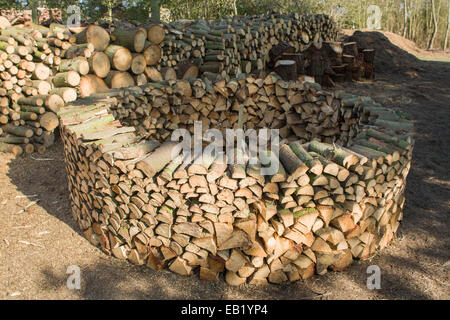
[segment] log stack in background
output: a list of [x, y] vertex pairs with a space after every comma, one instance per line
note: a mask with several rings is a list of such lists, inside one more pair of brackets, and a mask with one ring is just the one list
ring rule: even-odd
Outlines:
[[375, 49], [364, 48], [358, 43], [349, 38], [343, 42], [333, 43], [329, 46], [335, 50], [327, 50], [332, 58], [329, 61], [332, 70], [327, 74], [329, 81], [333, 82], [352, 81], [352, 80], [357, 81], [365, 79], [373, 80], [375, 76], [374, 57], [375, 59]]
[[[53, 24], [49, 28], [33, 25], [9, 26], [0, 31], [0, 103], [2, 110], [0, 121], [2, 125], [1, 144], [1, 151], [7, 151], [19, 154], [24, 151], [30, 153], [35, 151], [42, 152], [48, 147], [52, 145], [54, 140], [54, 129], [59, 125], [55, 112], [66, 103], [77, 99], [77, 91], [75, 87], [79, 86], [80, 78], [79, 73], [71, 69], [76, 64], [86, 72], [86, 63], [67, 63], [61, 58], [65, 50], [76, 40], [72, 35], [59, 25]], [[61, 63], [68, 66], [65, 70], [58, 71]]]
[[[8, 25], [12, 25], [21, 24], [32, 21], [32, 10], [27, 10], [5, 9], [0, 9], [0, 20], [4, 19], [8, 21]], [[57, 9], [37, 8], [39, 20], [39, 23], [45, 24], [49, 22], [53, 22], [53, 21], [62, 19], [62, 14], [61, 9]], [[0, 21], [0, 30], [3, 24]]]
[[[355, 259], [366, 259], [390, 243], [399, 225], [405, 200], [403, 195], [414, 142], [411, 137], [412, 124], [401, 115], [384, 108], [369, 98], [325, 91], [316, 84], [297, 82], [286, 83], [272, 74], [260, 81], [250, 78], [238, 80], [211, 82], [198, 80], [194, 82], [176, 80], [126, 89], [117, 89], [82, 100], [61, 108], [59, 112], [73, 215], [87, 239], [107, 254], [158, 270], [165, 268], [182, 275], [198, 273], [201, 279], [216, 280], [223, 274], [229, 285], [279, 283], [308, 278], [315, 273], [324, 274], [328, 269], [343, 270]], [[242, 108], [248, 117], [243, 120], [244, 128], [279, 127], [291, 117], [289, 130], [293, 132], [280, 142], [279, 158], [270, 158], [279, 163], [279, 170], [272, 176], [261, 175], [261, 165], [267, 165], [267, 158], [263, 153], [259, 165], [227, 164], [221, 156], [192, 159], [171, 158], [176, 143], [168, 141], [170, 132], [185, 125], [190, 129], [190, 121], [200, 120], [210, 128], [239, 127], [239, 112]], [[320, 121], [334, 116], [336, 108], [339, 131], [333, 133], [313, 132], [312, 125], [320, 126]], [[260, 112], [276, 116], [271, 120], [257, 117]], [[156, 122], [156, 130], [148, 129], [148, 120]], [[143, 140], [135, 131], [145, 133], [148, 138]], [[149, 112], [150, 118], [134, 117]], [[221, 105], [222, 111], [209, 107]], [[122, 126], [121, 121], [134, 125]], [[121, 109], [131, 111], [127, 116]], [[353, 125], [353, 131], [344, 131]], [[292, 129], [294, 125], [304, 129]]]
[[241, 73], [249, 74], [253, 73], [259, 74], [265, 69], [266, 64], [270, 62], [269, 53], [272, 47], [282, 42], [290, 44], [296, 52], [304, 51], [313, 42], [331, 41], [337, 38], [337, 29], [333, 21], [326, 15], [312, 15], [300, 16], [296, 14], [272, 14], [268, 15], [248, 17], [244, 16], [239, 16], [207, 22], [203, 20], [187, 21], [176, 21], [166, 25], [168, 32], [168, 36], [164, 43], [162, 67], [172, 67], [184, 59], [190, 59], [191, 63], [198, 66], [200, 72], [212, 80], [216, 80], [218, 76], [227, 80]]
[[[284, 41], [290, 44], [296, 52], [304, 51], [314, 42], [333, 41], [337, 36], [337, 29], [333, 21], [326, 15], [302, 16], [295, 14], [284, 15], [278, 14], [251, 17], [237, 16], [227, 19], [207, 21], [201, 20], [182, 20], [169, 23], [155, 23], [151, 22], [140, 25], [116, 21], [112, 26], [104, 26], [111, 35], [110, 44], [104, 49], [102, 45], [94, 50], [104, 52], [110, 59], [111, 72], [105, 77], [98, 74], [82, 77], [82, 84], [80, 90], [82, 97], [101, 92], [105, 87], [116, 88], [167, 80], [194, 78], [200, 77], [212, 80], [223, 79], [228, 80], [242, 73], [249, 74], [262, 75], [270, 60], [269, 53], [272, 47]], [[77, 37], [77, 43], [82, 44], [90, 40], [86, 37]], [[101, 36], [107, 42], [106, 36]], [[142, 35], [145, 31], [147, 38]], [[94, 33], [98, 36], [101, 32]]]
[[343, 42], [333, 41], [313, 41], [305, 50], [300, 52], [288, 43], [281, 42], [273, 47], [269, 52], [270, 61], [269, 70], [273, 70], [279, 74], [284, 80], [294, 80], [300, 75], [304, 75], [313, 76], [316, 82], [326, 87], [334, 87], [337, 82], [354, 81], [359, 81], [364, 79], [373, 80], [375, 75], [374, 61], [375, 55], [375, 49], [363, 49], [357, 42], [349, 41], [350, 38]]

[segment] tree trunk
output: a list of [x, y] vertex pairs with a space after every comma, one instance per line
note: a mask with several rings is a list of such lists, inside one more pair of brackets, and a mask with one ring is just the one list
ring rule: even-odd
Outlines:
[[161, 0], [151, 0], [151, 19], [155, 21], [160, 21], [160, 4]]
[[113, 1], [108, 1], [107, 5], [108, 7], [108, 14], [109, 22], [112, 23], [113, 21], [113, 5], [114, 5]]
[[408, 6], [407, 0], [404, 0], [404, 24], [403, 33], [403, 37], [406, 37], [407, 32], [408, 28], [407, 29], [408, 23], [408, 11], [407, 4]]
[[97, 25], [92, 24], [87, 27], [81, 32], [76, 35], [76, 42], [79, 44], [91, 43], [94, 47], [94, 51], [104, 51], [109, 44], [110, 40], [109, 33], [101, 27]]
[[[431, 15], [433, 23], [433, 29], [432, 33], [428, 47], [428, 50], [432, 50], [436, 36], [438, 28], [438, 23], [435, 10], [435, 0], [431, 0]], [[439, 0], [439, 4], [440, 2], [440, 0]]]
[[112, 44], [114, 45], [109, 45], [106, 49], [104, 53], [110, 58], [110, 63], [112, 67], [119, 71], [126, 71], [130, 68], [132, 60], [132, 55], [129, 49], [126, 48], [121, 46], [116, 45]]
[[116, 44], [123, 46], [134, 52], [139, 53], [143, 51], [147, 37], [147, 32], [140, 28], [135, 28], [131, 29], [125, 28], [116, 28], [112, 34], [114, 38]]
[[102, 92], [106, 91], [110, 88], [106, 85], [103, 79], [93, 74], [88, 74], [88, 75], [81, 77], [79, 88], [80, 94], [82, 98], [89, 96], [90, 94]]
[[446, 35], [445, 33], [444, 46], [443, 45], [444, 52], [447, 48], [448, 44], [449, 33], [450, 27], [450, 0], [448, 0], [448, 9], [447, 22]]
[[234, 14], [235, 15], [237, 16], [238, 14], [236, 2], [238, 0], [233, 0], [232, 2], [233, 6]]
[[38, 9], [38, 2], [37, 0], [33, 0], [31, 1], [32, 17], [32, 22], [36, 24], [39, 24], [39, 13], [37, 9]]

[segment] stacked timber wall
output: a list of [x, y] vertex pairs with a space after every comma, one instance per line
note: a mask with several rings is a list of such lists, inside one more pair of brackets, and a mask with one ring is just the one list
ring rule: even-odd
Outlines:
[[[158, 270], [166, 268], [183, 275], [199, 274], [201, 279], [216, 280], [223, 274], [229, 285], [277, 283], [308, 278], [315, 273], [323, 274], [330, 270], [343, 270], [355, 259], [365, 259], [390, 243], [402, 218], [406, 178], [410, 167], [413, 146], [412, 123], [402, 115], [384, 108], [368, 97], [358, 97], [339, 92], [327, 92], [314, 83], [296, 81], [286, 82], [271, 74], [264, 79], [244, 78], [227, 81], [177, 80], [112, 91], [87, 98], [61, 108], [59, 113], [73, 215], [87, 239], [107, 254]], [[176, 144], [168, 141], [172, 130], [185, 127], [190, 131], [195, 120], [203, 121], [205, 128], [238, 128], [241, 123], [244, 128], [278, 128], [281, 133], [279, 159], [279, 171], [269, 177], [261, 174], [262, 165], [228, 165], [223, 157], [204, 157], [201, 162], [170, 157]], [[240, 121], [239, 110], [246, 116]]]

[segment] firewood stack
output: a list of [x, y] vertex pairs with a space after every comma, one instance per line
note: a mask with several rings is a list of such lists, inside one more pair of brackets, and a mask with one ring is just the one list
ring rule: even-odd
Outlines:
[[313, 76], [316, 82], [326, 87], [334, 87], [336, 82], [357, 81], [364, 79], [373, 80], [375, 70], [374, 65], [375, 49], [363, 49], [355, 42], [317, 41], [315, 40], [303, 50], [298, 51], [292, 46], [285, 42], [281, 42], [274, 46], [269, 52], [270, 62], [268, 65], [268, 71], [273, 70], [279, 74], [284, 80], [292, 80], [301, 75]]
[[333, 40], [337, 37], [337, 29], [333, 21], [327, 15], [301, 16], [294, 14], [274, 14], [253, 17], [239, 16], [207, 22], [203, 20], [190, 21], [186, 20], [178, 21], [166, 25], [169, 35], [163, 47], [163, 58], [162, 67], [174, 67], [180, 60], [188, 59], [199, 67], [200, 73], [212, 80], [216, 80], [218, 75], [227, 80], [241, 73], [249, 74], [254, 73], [258, 74], [265, 69], [265, 65], [270, 62], [268, 55], [271, 48], [281, 42], [289, 43], [297, 51], [303, 51], [314, 40], [318, 42]]
[[235, 128], [238, 124], [237, 113], [241, 104], [245, 107], [244, 118], [244, 129], [279, 128], [281, 138], [291, 141], [301, 139], [306, 142], [316, 138], [329, 143], [347, 144], [359, 132], [358, 121], [359, 97], [349, 96], [339, 92], [334, 93], [323, 90], [315, 83], [286, 82], [280, 79], [274, 72], [263, 79], [257, 79], [250, 77], [235, 79], [228, 82], [218, 81], [213, 85], [207, 80], [177, 81], [174, 86], [170, 85], [173, 81], [148, 85], [136, 92], [131, 92], [116, 105], [111, 107], [114, 117], [127, 125], [136, 127], [138, 134], [149, 139], [164, 140], [168, 138], [173, 130], [181, 127], [193, 132], [194, 121], [201, 121], [204, 129], [215, 128]]
[[68, 70], [56, 74], [57, 67], [61, 64], [61, 52], [71, 45], [74, 40], [71, 35], [63, 32], [55, 26], [48, 28], [37, 26], [22, 26], [9, 26], [0, 31], [0, 102], [2, 113], [0, 120], [2, 131], [0, 138], [1, 144], [1, 151], [19, 154], [23, 152], [30, 153], [35, 151], [42, 152], [54, 142], [54, 130], [58, 125], [58, 120], [55, 113], [64, 103], [76, 100], [78, 92], [73, 88], [79, 84], [80, 78], [79, 73]]
[[[161, 44], [165, 37], [165, 31], [159, 24], [137, 27], [128, 23], [118, 23], [107, 30], [97, 25], [90, 25], [83, 31], [76, 35], [77, 41], [77, 45], [84, 53], [89, 62], [90, 68], [90, 74], [82, 76], [79, 90], [82, 98], [94, 93], [99, 93], [110, 88], [118, 88], [144, 84], [150, 81], [161, 81], [162, 77], [160, 73], [155, 67], [160, 62], [162, 54]], [[85, 47], [93, 44], [93, 49], [86, 52]]]
[[359, 81], [363, 79], [373, 80], [375, 75], [374, 59], [375, 55], [375, 49], [367, 49], [360, 47], [357, 42], [347, 40], [344, 42], [337, 42], [326, 44], [325, 51], [331, 59], [327, 60], [328, 65], [331, 66], [332, 71], [327, 73], [327, 78], [328, 82]]
[[[155, 47], [160, 51], [160, 46], [146, 43], [148, 37], [154, 41], [155, 31], [149, 32], [145, 29], [116, 29], [111, 35], [99, 26], [91, 25], [78, 34], [72, 34], [66, 26], [54, 22], [48, 27], [27, 23], [21, 25], [4, 27], [0, 32], [0, 105], [2, 109], [0, 120], [2, 126], [0, 151], [18, 154], [25, 152], [30, 153], [35, 151], [42, 152], [54, 142], [54, 130], [58, 125], [55, 112], [66, 103], [76, 100], [78, 95], [85, 97], [95, 92], [99, 92], [118, 87], [126, 87], [148, 82], [144, 72], [148, 64], [153, 65], [160, 61], [148, 47]], [[164, 30], [160, 27], [159, 34], [165, 35]], [[147, 56], [154, 60], [153, 62], [147, 62]], [[111, 36], [115, 41], [110, 44]]]
[[[6, 9], [2, 9], [0, 12], [0, 16], [3, 17], [9, 21], [11, 25], [21, 24], [27, 22], [32, 22], [32, 10], [26, 10]], [[61, 9], [56, 9], [38, 8], [39, 24], [47, 21], [56, 20], [61, 20], [62, 16]]]
[[[87, 239], [107, 254], [158, 270], [165, 268], [182, 275], [199, 273], [201, 279], [216, 280], [223, 274], [229, 285], [279, 283], [303, 279], [332, 270], [344, 270], [355, 259], [366, 259], [390, 243], [399, 225], [405, 200], [403, 195], [414, 143], [411, 136], [412, 123], [399, 114], [384, 108], [367, 97], [357, 97], [342, 93], [328, 93], [316, 84], [297, 82], [287, 83], [271, 75], [260, 81], [251, 78], [211, 83], [207, 81], [171, 81], [126, 89], [118, 89], [75, 102], [60, 109], [59, 114], [73, 215]], [[221, 155], [191, 159], [171, 156], [178, 143], [170, 142], [164, 130], [172, 131], [185, 125], [191, 130], [193, 120], [201, 120], [206, 127], [222, 129], [227, 127], [262, 128], [283, 128], [287, 126], [288, 113], [309, 135], [305, 137], [302, 130], [291, 129], [294, 123], [290, 121], [288, 139], [281, 139], [278, 157], [270, 157], [270, 163], [279, 163], [278, 171], [271, 176], [263, 175], [261, 169], [268, 164], [269, 154], [259, 153], [259, 165], [227, 164]], [[354, 125], [354, 132], [323, 135], [323, 130], [312, 132], [314, 126], [321, 127], [324, 120], [316, 121], [316, 117], [334, 116], [334, 109], [338, 110], [339, 130]], [[133, 119], [134, 114], [148, 113], [157, 122], [157, 131], [149, 131], [145, 141], [137, 134], [149, 119], [144, 117]], [[127, 118], [134, 126], [121, 126]], [[249, 117], [239, 120], [239, 110]], [[209, 108], [218, 104], [224, 111]], [[121, 113], [123, 109], [130, 109], [130, 114]]]

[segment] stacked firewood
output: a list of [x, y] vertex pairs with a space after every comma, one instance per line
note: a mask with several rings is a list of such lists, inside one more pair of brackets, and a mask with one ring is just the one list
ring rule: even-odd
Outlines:
[[[336, 38], [337, 30], [331, 19], [326, 15], [306, 16], [273, 14], [267, 16], [245, 17], [238, 16], [231, 19], [206, 22], [201, 20], [191, 21], [178, 21], [168, 24], [150, 22], [139, 26], [118, 21], [104, 28], [99, 25], [90, 25], [83, 28], [70, 28], [53, 22], [48, 28], [30, 23], [26, 24], [28, 32], [33, 29], [43, 35], [51, 48], [51, 52], [44, 52], [44, 56], [53, 67], [62, 64], [61, 70], [54, 68], [54, 73], [72, 71], [78, 72], [81, 77], [79, 85], [79, 94], [83, 97], [112, 88], [126, 87], [165, 80], [193, 78], [204, 76], [214, 80], [219, 76], [226, 79], [242, 73], [260, 73], [265, 67], [268, 53], [272, 46], [283, 40], [288, 42], [297, 49], [306, 47], [313, 40], [317, 42]], [[87, 70], [86, 59], [90, 65]], [[73, 35], [71, 31], [80, 32]]]
[[118, 88], [144, 84], [148, 81], [162, 81], [161, 75], [155, 67], [160, 61], [162, 53], [161, 44], [165, 37], [165, 30], [158, 24], [138, 27], [125, 23], [118, 23], [107, 30], [98, 25], [89, 25], [81, 32], [76, 35], [76, 45], [72, 47], [89, 60], [90, 73], [81, 77], [79, 90], [82, 98], [94, 93], [98, 93], [111, 88]]
[[[25, 22], [28, 22], [32, 21], [32, 10], [26, 10], [6, 9], [2, 9], [0, 12], [0, 17], [4, 17], [12, 25], [21, 24]], [[51, 20], [56, 19], [60, 20], [62, 17], [60, 9], [37, 8], [39, 19], [39, 23], [43, 23], [43, 22]]]
[[272, 47], [283, 41], [291, 44], [296, 51], [302, 51], [313, 41], [319, 42], [336, 39], [337, 35], [337, 30], [332, 20], [327, 15], [301, 16], [294, 14], [272, 14], [270, 15], [248, 17], [240, 16], [207, 22], [203, 20], [189, 21], [176, 21], [166, 26], [170, 35], [167, 40], [169, 45], [176, 44], [163, 53], [164, 66], [172, 66], [177, 64], [177, 58], [189, 58], [190, 62], [198, 66], [202, 74], [213, 80], [217, 79], [218, 75], [227, 80], [241, 73], [261, 73], [269, 59], [268, 52]]
[[286, 42], [281, 42], [274, 46], [269, 52], [270, 63], [268, 64], [269, 70], [275, 70], [284, 80], [294, 80], [300, 75], [314, 76], [315, 81], [326, 87], [334, 87], [336, 82], [353, 81], [358, 81], [364, 79], [374, 80], [374, 65], [375, 49], [363, 49], [355, 42], [318, 41], [314, 41], [303, 50], [296, 50], [293, 46]]
[[331, 59], [328, 60], [328, 65], [331, 66], [331, 70], [328, 68], [331, 72], [326, 72], [326, 75], [328, 82], [357, 81], [364, 79], [374, 80], [375, 73], [375, 69], [374, 65], [375, 51], [374, 49], [367, 49], [360, 47], [357, 42], [349, 41], [344, 42], [330, 43], [326, 49], [330, 54]]
[[[117, 22], [109, 26], [89, 25], [75, 30], [54, 22], [48, 27], [28, 23], [22, 26], [6, 27], [2, 34], [0, 58], [6, 59], [1, 78], [6, 89], [2, 104], [10, 106], [2, 112], [18, 112], [21, 104], [18, 99], [39, 96], [38, 103], [43, 99], [48, 111], [54, 111], [65, 103], [113, 88], [122, 88], [154, 82], [186, 79], [195, 91], [196, 105], [190, 108], [201, 110], [203, 122], [219, 123], [227, 117], [223, 104], [226, 97], [214, 93], [213, 101], [217, 103], [215, 111], [209, 101], [200, 101], [208, 90], [205, 84], [222, 78], [221, 85], [235, 76], [240, 77], [239, 87], [246, 74], [255, 74], [255, 80], [239, 92], [240, 99], [246, 104], [254, 127], [261, 128], [273, 119], [284, 137], [292, 139], [294, 133], [306, 141], [317, 136], [329, 142], [337, 129], [333, 127], [343, 115], [329, 100], [322, 109], [315, 107], [307, 111], [311, 114], [300, 119], [287, 110], [287, 100], [299, 98], [290, 96], [288, 84], [275, 86], [271, 83], [261, 87], [262, 79], [257, 77], [265, 74], [264, 69], [275, 70], [284, 80], [296, 80], [302, 73], [314, 76], [317, 82], [326, 84], [322, 76], [332, 69], [330, 64], [323, 61], [338, 60], [346, 55], [339, 54], [339, 43], [329, 42], [337, 36], [337, 30], [332, 20], [326, 15], [307, 16], [273, 14], [262, 16], [249, 17], [237, 16], [232, 18], [213, 21], [178, 21], [168, 24], [151, 22], [137, 26], [129, 23]], [[124, 108], [118, 108], [119, 119], [125, 118], [139, 124], [140, 132], [145, 131], [147, 136], [157, 132], [157, 138], [166, 138], [169, 130], [165, 129], [164, 116], [156, 121], [154, 115], [161, 111], [150, 111], [147, 106], [140, 107], [141, 100], [147, 105], [147, 97], [136, 97]], [[339, 143], [348, 141], [355, 133], [356, 110], [346, 110], [346, 123], [341, 123]], [[270, 102], [267, 115], [263, 110], [255, 111], [254, 106], [264, 104], [268, 98]], [[32, 68], [39, 70], [46, 69], [43, 76], [35, 76], [32, 71], [23, 71]], [[165, 103], [166, 96], [150, 102], [156, 104]], [[9, 123], [11, 116], [18, 118], [15, 114], [3, 118], [3, 124]], [[308, 108], [308, 103], [316, 102], [305, 99], [303, 107]], [[207, 82], [192, 80], [199, 77], [205, 78]], [[10, 47], [20, 48], [22, 56]], [[226, 128], [228, 123], [237, 119], [227, 119], [224, 123]], [[26, 125], [23, 119], [14, 126]], [[165, 123], [171, 126], [181, 121], [176, 118], [174, 123]], [[3, 150], [9, 150], [15, 146], [4, 146]], [[35, 145], [41, 152], [45, 149], [40, 145]], [[323, 123], [319, 126], [311, 126], [318, 121]], [[209, 114], [222, 120], [207, 117]], [[23, 56], [25, 61], [16, 61]], [[30, 104], [35, 108], [42, 105]]]
[[0, 102], [2, 110], [0, 121], [2, 125], [1, 146], [1, 151], [19, 154], [23, 152], [30, 153], [35, 151], [42, 152], [48, 147], [52, 145], [54, 140], [54, 129], [59, 125], [55, 112], [66, 102], [74, 101], [77, 97], [76, 87], [80, 81], [79, 73], [70, 70], [71, 66], [57, 73], [58, 68], [64, 60], [61, 59], [62, 52], [74, 42], [74, 38], [69, 34], [60, 31], [56, 25], [49, 28], [38, 26], [27, 27], [28, 26], [10, 26], [0, 31]]
[[[17, 153], [38, 151], [42, 152], [54, 142], [53, 130], [58, 126], [55, 112], [66, 103], [76, 100], [78, 95], [87, 96], [93, 92], [99, 92], [117, 87], [126, 87], [146, 83], [148, 79], [144, 74], [148, 67], [159, 62], [161, 50], [156, 38], [161, 42], [166, 34], [161, 26], [137, 29], [116, 28], [111, 35], [100, 26], [91, 25], [75, 35], [64, 25], [53, 23], [48, 27], [28, 23], [15, 26], [6, 26], [0, 33], [0, 83], [2, 87], [0, 91], [0, 103], [3, 111], [0, 120], [2, 126], [1, 151]], [[154, 43], [147, 43], [150, 38]], [[115, 40], [110, 44], [110, 38]]]
[[[389, 244], [398, 228], [405, 200], [403, 195], [414, 142], [411, 137], [412, 123], [402, 115], [384, 108], [370, 99], [339, 93], [328, 93], [315, 84], [296, 82], [288, 84], [270, 75], [260, 81], [251, 78], [226, 82], [172, 81], [100, 94], [61, 108], [59, 112], [73, 215], [86, 237], [107, 254], [158, 270], [166, 267], [182, 275], [190, 275], [198, 270], [201, 279], [216, 280], [223, 272], [229, 285], [279, 283], [308, 278], [315, 273], [324, 274], [328, 269], [343, 270], [356, 258], [365, 259]], [[338, 110], [339, 129], [346, 125], [348, 110], [356, 113], [355, 130], [346, 143], [340, 136], [350, 137], [349, 133], [335, 132], [334, 137], [314, 133], [316, 139], [303, 143], [314, 136], [281, 139], [278, 158], [260, 152], [257, 164], [241, 163], [227, 163], [222, 154], [191, 159], [172, 155], [178, 144], [169, 140], [168, 136], [159, 134], [163, 130], [173, 131], [198, 119], [212, 128], [270, 128], [283, 127], [288, 114], [305, 121], [329, 113], [329, 108]], [[135, 112], [150, 112], [151, 118], [128, 119], [130, 123], [156, 120], [158, 128], [146, 141], [136, 134], [136, 127], [123, 126], [112, 114], [120, 115], [125, 123], [126, 117], [120, 109], [131, 109]], [[273, 163], [278, 164], [278, 170], [272, 175], [262, 175], [262, 168]], [[259, 113], [278, 115], [273, 118], [254, 121]], [[283, 113], [275, 113], [279, 99], [284, 100]], [[222, 114], [208, 107], [218, 105], [225, 110]], [[311, 120], [307, 127], [322, 124]], [[149, 102], [137, 104], [138, 98]], [[137, 124], [138, 131], [147, 124]], [[276, 93], [263, 95], [262, 90]], [[342, 142], [332, 144], [320, 140]]]
[[246, 110], [243, 114], [244, 129], [257, 129], [268, 128], [279, 129], [281, 138], [290, 141], [300, 139], [305, 142], [316, 138], [329, 143], [347, 144], [359, 131], [358, 123], [359, 97], [348, 97], [339, 92], [334, 93], [321, 89], [318, 84], [308, 82], [304, 85], [300, 82], [281, 80], [275, 73], [271, 73], [265, 79], [248, 77], [244, 77], [228, 81], [223, 80], [213, 83], [200, 80], [171, 81], [148, 85], [127, 95], [111, 108], [114, 116], [125, 124], [136, 127], [138, 134], [149, 139], [166, 140], [175, 128], [183, 128], [193, 132], [194, 121], [201, 121], [204, 130], [211, 128], [235, 128], [239, 125], [237, 113], [242, 104]]

